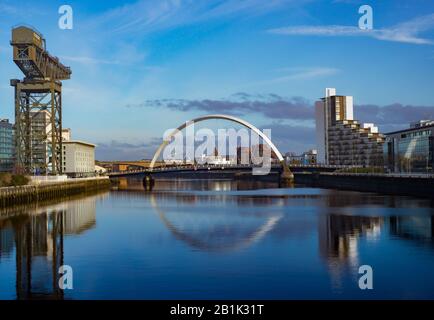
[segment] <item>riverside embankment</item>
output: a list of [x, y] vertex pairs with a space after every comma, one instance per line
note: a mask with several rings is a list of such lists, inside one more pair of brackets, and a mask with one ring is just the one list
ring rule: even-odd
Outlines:
[[434, 198], [434, 175], [405, 175], [383, 174], [366, 174], [344, 173], [300, 173], [295, 172], [295, 183], [308, 185], [314, 187], [348, 190], [367, 192], [373, 192], [386, 194], [403, 195]]
[[25, 186], [7, 187], [0, 188], [0, 207], [5, 207], [10, 205], [25, 204], [41, 201], [58, 199], [71, 196], [95, 191], [109, 188], [111, 184], [108, 177], [95, 177], [93, 178], [70, 179], [63, 181], [52, 181], [33, 183]]

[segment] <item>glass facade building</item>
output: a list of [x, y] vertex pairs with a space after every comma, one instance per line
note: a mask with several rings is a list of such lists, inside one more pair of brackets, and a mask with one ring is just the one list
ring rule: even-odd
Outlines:
[[390, 133], [386, 135], [386, 141], [384, 145], [384, 156], [386, 169], [390, 172], [420, 172], [418, 173], [427, 172], [432, 173], [434, 164], [433, 153], [434, 121], [430, 122], [426, 121], [422, 121], [418, 124], [413, 124], [411, 128], [404, 130]]
[[14, 167], [14, 143], [13, 126], [8, 119], [0, 119], [0, 172], [11, 172]]

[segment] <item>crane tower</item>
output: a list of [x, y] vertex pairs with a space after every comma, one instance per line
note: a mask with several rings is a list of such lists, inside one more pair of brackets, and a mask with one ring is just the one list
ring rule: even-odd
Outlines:
[[62, 173], [62, 101], [61, 96], [62, 80], [70, 79], [71, 73], [70, 68], [63, 65], [58, 58], [50, 55], [46, 49], [46, 43], [44, 37], [37, 31], [25, 26], [20, 26], [12, 29], [12, 37], [11, 44], [13, 48], [13, 60], [25, 75], [24, 80], [12, 79], [11, 84], [15, 89], [15, 127], [16, 171], [27, 174], [49, 174], [56, 175]]

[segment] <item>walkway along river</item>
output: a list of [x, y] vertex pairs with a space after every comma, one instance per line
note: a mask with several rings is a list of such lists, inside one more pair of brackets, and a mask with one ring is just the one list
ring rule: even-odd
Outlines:
[[70, 179], [69, 180], [57, 182], [47, 182], [36, 184], [21, 186], [0, 188], [0, 206], [3, 207], [11, 205], [36, 202], [46, 200], [60, 198], [79, 194], [101, 189], [108, 189], [110, 185], [110, 180], [106, 177], [96, 177], [92, 178]]

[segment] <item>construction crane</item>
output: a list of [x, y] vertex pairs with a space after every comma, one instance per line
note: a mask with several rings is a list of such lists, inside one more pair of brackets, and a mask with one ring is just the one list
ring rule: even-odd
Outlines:
[[62, 80], [70, 79], [71, 69], [63, 65], [58, 58], [50, 55], [46, 48], [45, 38], [37, 31], [32, 28], [24, 26], [20, 26], [12, 29], [13, 60], [26, 77], [22, 80], [12, 79], [11, 84], [15, 89], [15, 132], [16, 164], [14, 169], [18, 172], [28, 174], [47, 174], [56, 175], [63, 173], [62, 140], [62, 101], [61, 96]]

